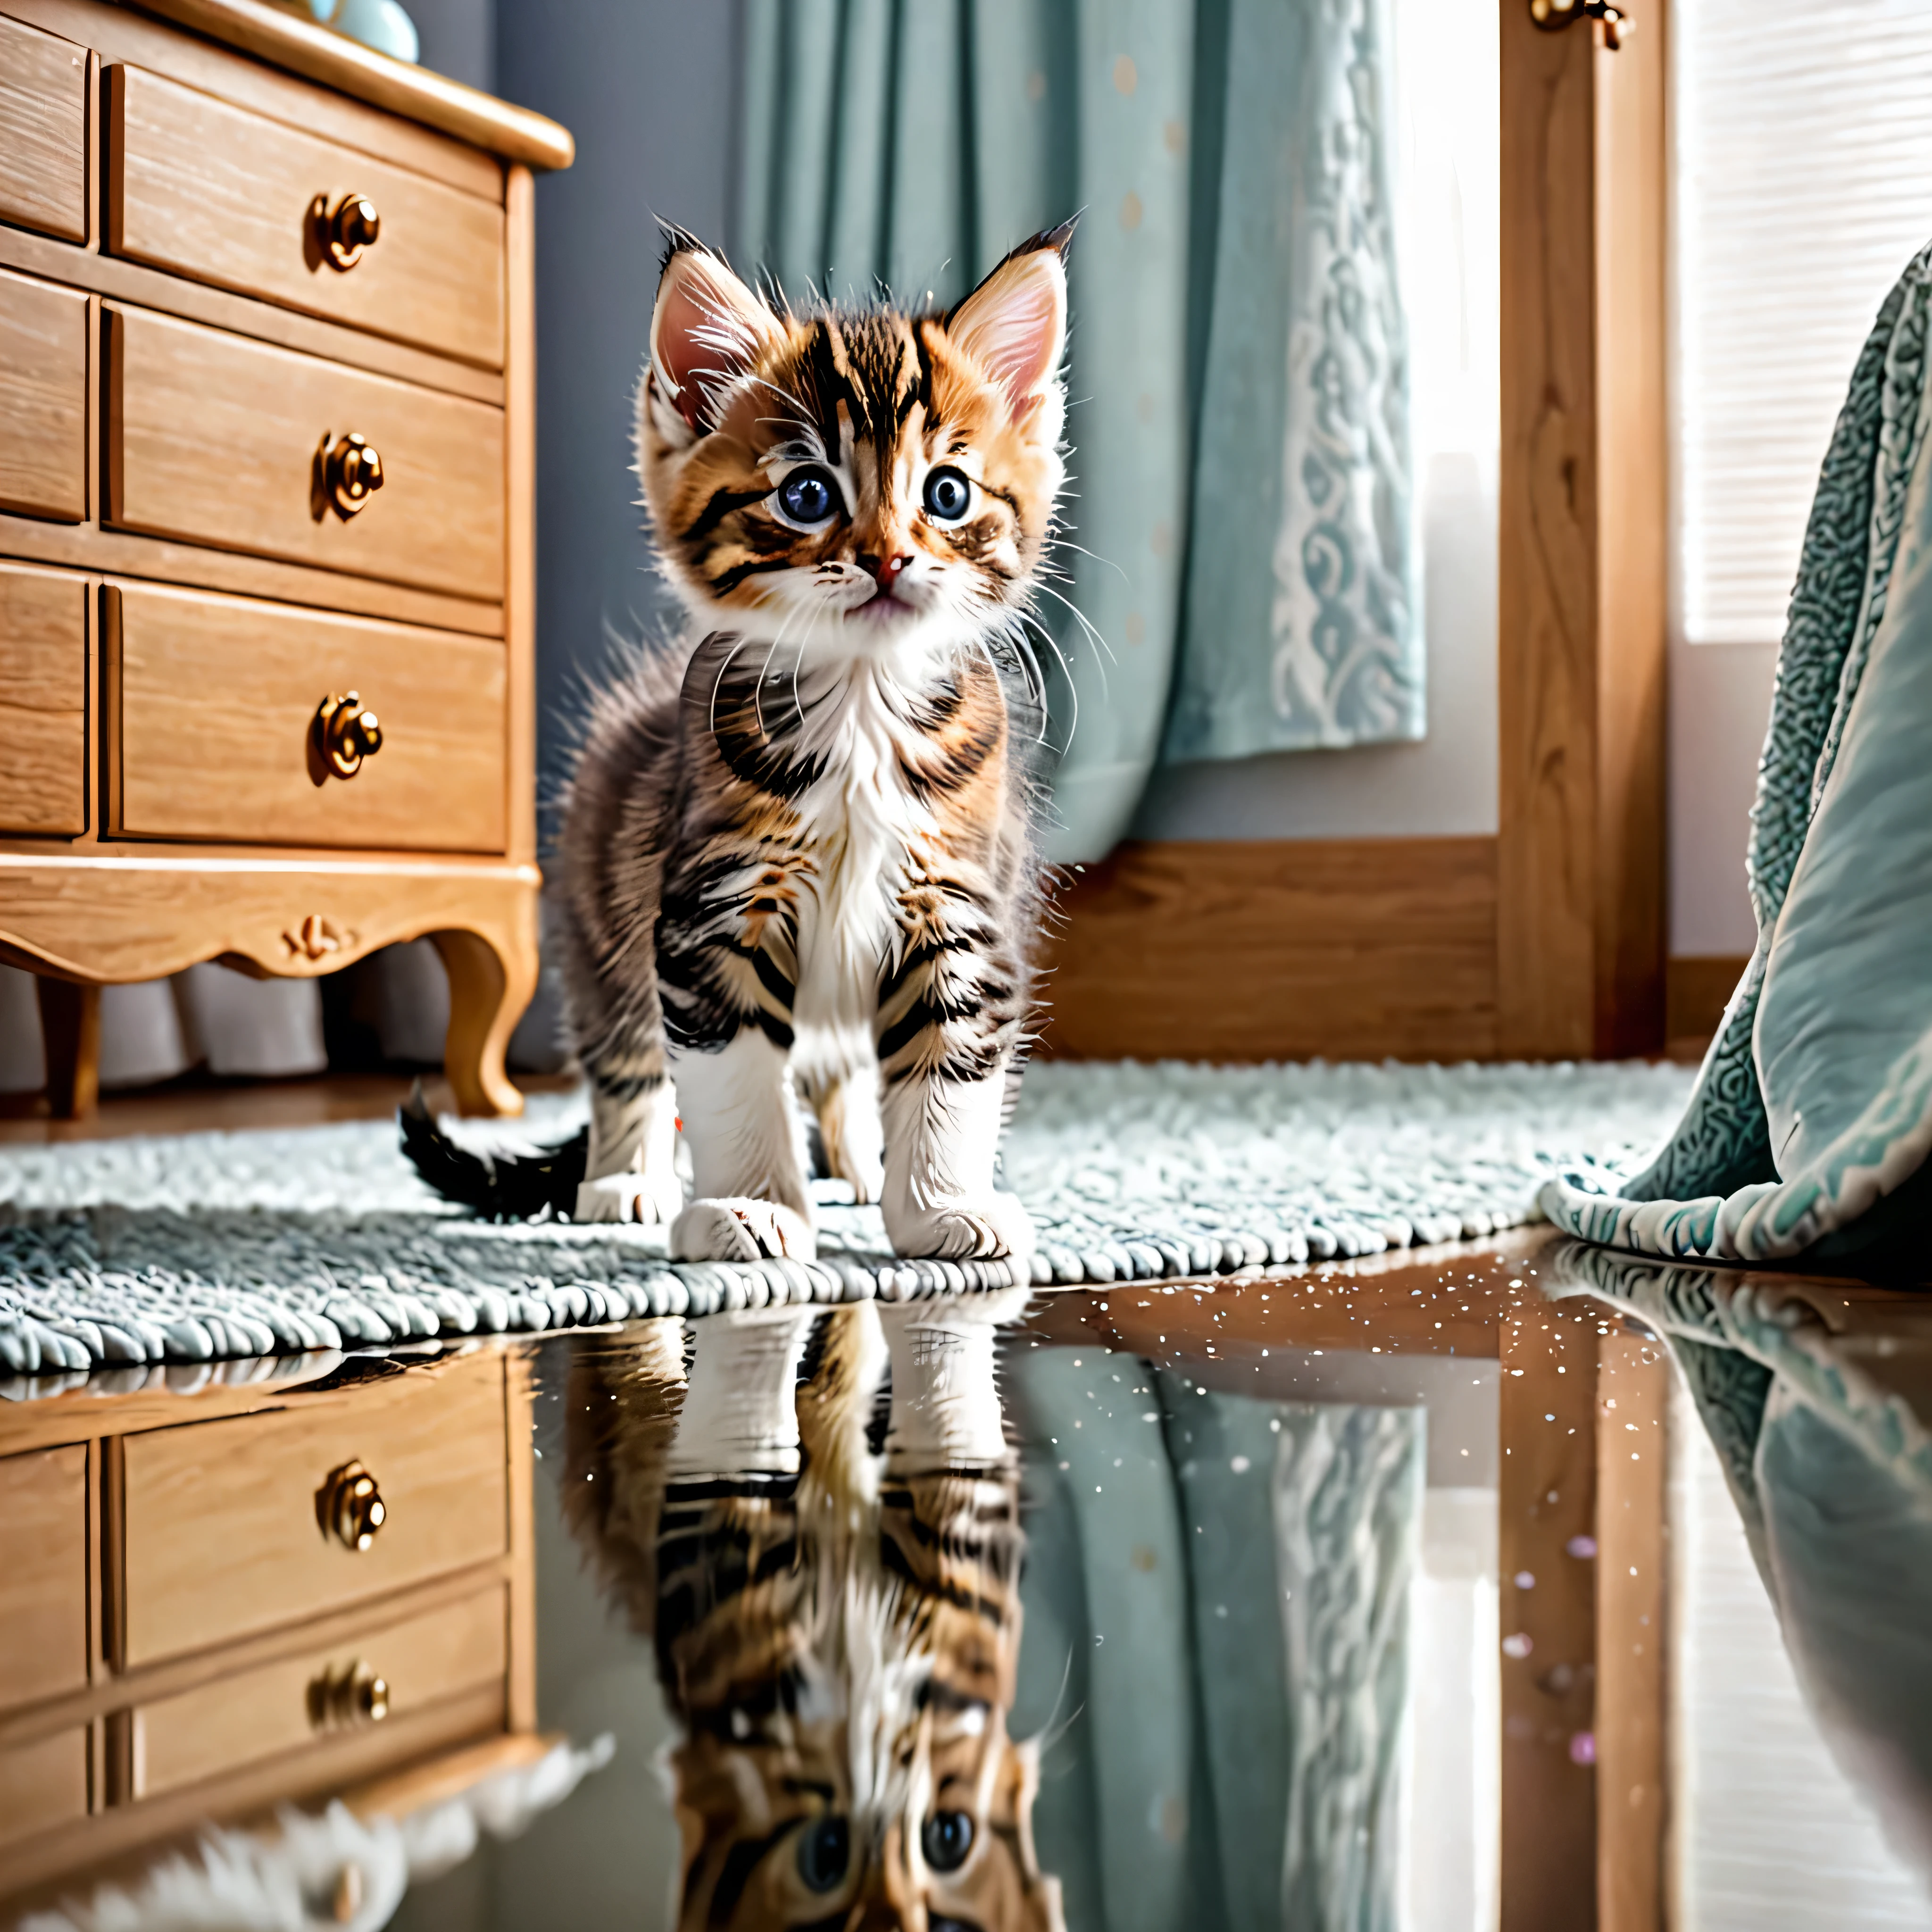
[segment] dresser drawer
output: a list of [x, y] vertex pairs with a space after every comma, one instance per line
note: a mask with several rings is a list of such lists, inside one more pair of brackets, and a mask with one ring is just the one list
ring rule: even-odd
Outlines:
[[[504, 595], [503, 422], [500, 410], [141, 310], [115, 308], [108, 310], [107, 509], [110, 521], [124, 528], [496, 602]], [[382, 483], [355, 506], [340, 454], [352, 434], [379, 457]]]
[[29, 1743], [0, 1748], [0, 1846], [85, 1817], [88, 1810], [88, 1747], [86, 1728], [76, 1726]]
[[[504, 218], [500, 206], [230, 105], [135, 67], [116, 65], [107, 70], [107, 244], [112, 252], [493, 368], [502, 363], [504, 313]], [[340, 214], [344, 202], [366, 202], [376, 220], [376, 238], [357, 245], [356, 210]]]
[[88, 298], [77, 292], [0, 270], [0, 511], [76, 523], [86, 515], [86, 439]]
[[[506, 660], [501, 642], [196, 593], [124, 586], [109, 591], [106, 622], [110, 705], [116, 708], [116, 829], [124, 836], [316, 845], [501, 852], [506, 838]], [[381, 742], [345, 779], [319, 756], [317, 715], [324, 700], [352, 692], [380, 722]]]
[[0, 219], [77, 242], [86, 240], [86, 50], [10, 18], [0, 17]]
[[[134, 1435], [124, 1439], [124, 1666], [131, 1668], [354, 1604], [445, 1572], [502, 1555], [507, 1546], [506, 1396], [501, 1358], [488, 1353], [355, 1390], [352, 1402], [316, 1401], [274, 1412]], [[374, 1478], [386, 1514], [364, 1550], [326, 1525], [341, 1485], [333, 1479], [352, 1462]]]
[[0, 831], [32, 834], [74, 834], [86, 830], [86, 745], [87, 698], [86, 587], [84, 580], [0, 563], [0, 728], [6, 734], [4, 755], [0, 757]]
[[[87, 1450], [77, 1445], [0, 1458], [0, 1537], [4, 1537], [4, 1561], [0, 1563], [0, 1710], [83, 1688], [87, 1681]], [[0, 1815], [6, 1812], [9, 1772], [0, 1768]]]
[[136, 1798], [151, 1798], [356, 1730], [413, 1718], [452, 1697], [504, 1682], [507, 1658], [507, 1603], [504, 1588], [497, 1585], [449, 1606], [369, 1630], [352, 1641], [284, 1659], [136, 1708], [133, 1714], [133, 1786]]

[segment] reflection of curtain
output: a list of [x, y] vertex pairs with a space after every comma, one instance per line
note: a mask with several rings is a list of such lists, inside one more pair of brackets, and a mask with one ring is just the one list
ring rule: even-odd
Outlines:
[[1410, 503], [1406, 363], [1393, 274], [1387, 128], [1388, 0], [751, 0], [739, 254], [795, 292], [866, 293], [882, 279], [904, 298], [956, 299], [1014, 242], [1084, 208], [1073, 258], [1070, 436], [1076, 446], [1066, 592], [1105, 645], [1046, 598], [1070, 668], [1054, 673], [1060, 857], [1096, 856], [1119, 837], [1156, 758], [1188, 759], [1420, 735], [1420, 623]]
[[1404, 1736], [1411, 1691], [1411, 1605], [1424, 1504], [1426, 1418], [1423, 1408], [1262, 1401], [1207, 1390], [1132, 1358], [1044, 1349], [1007, 1359], [1031, 1501], [1017, 1735], [1052, 1720], [1034, 1825], [1042, 1862], [1065, 1886], [1069, 1923], [1114, 1932], [1242, 1932], [1268, 1926], [1391, 1932], [1400, 1915]]

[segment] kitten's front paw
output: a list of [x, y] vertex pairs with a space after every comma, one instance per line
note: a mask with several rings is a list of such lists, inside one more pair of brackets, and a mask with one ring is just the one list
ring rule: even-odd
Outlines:
[[1036, 1243], [1028, 1212], [1015, 1195], [995, 1191], [979, 1196], [959, 1198], [888, 1217], [888, 1230], [896, 1254], [906, 1258], [960, 1259], [1012, 1257], [1016, 1263], [1016, 1280], [1026, 1280], [1025, 1268]]
[[664, 1225], [674, 1222], [683, 1209], [682, 1188], [674, 1173], [654, 1176], [634, 1172], [624, 1172], [580, 1183], [572, 1219], [577, 1222]]
[[780, 1204], [746, 1197], [697, 1199], [678, 1214], [672, 1224], [670, 1240], [671, 1257], [678, 1260], [740, 1262], [781, 1256], [806, 1261], [815, 1259], [815, 1236], [808, 1222], [796, 1210]]

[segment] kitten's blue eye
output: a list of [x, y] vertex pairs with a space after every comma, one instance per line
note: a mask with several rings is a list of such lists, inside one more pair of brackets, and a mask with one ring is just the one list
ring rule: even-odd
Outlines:
[[924, 498], [926, 508], [935, 519], [946, 522], [956, 522], [964, 516], [971, 501], [971, 487], [968, 478], [958, 470], [950, 466], [940, 466], [929, 472], [925, 484]]
[[848, 1820], [843, 1816], [828, 1814], [810, 1825], [800, 1837], [796, 1858], [799, 1874], [809, 1891], [823, 1894], [836, 1888], [844, 1877], [849, 1862], [850, 1832]]
[[834, 481], [824, 470], [810, 467], [796, 470], [786, 477], [776, 493], [779, 506], [786, 517], [796, 524], [810, 528], [825, 522], [830, 518], [839, 500]]
[[934, 1870], [945, 1874], [956, 1870], [963, 1864], [974, 1841], [974, 1822], [969, 1815], [956, 1810], [938, 1812], [927, 1820], [922, 1829], [921, 1842], [926, 1862]]

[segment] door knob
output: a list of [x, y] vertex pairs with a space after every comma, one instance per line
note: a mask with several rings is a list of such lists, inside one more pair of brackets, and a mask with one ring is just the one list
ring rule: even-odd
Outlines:
[[380, 218], [373, 202], [361, 194], [345, 194], [338, 197], [332, 208], [326, 196], [318, 194], [310, 203], [308, 215], [318, 256], [336, 271], [345, 272], [356, 266], [365, 250], [376, 244], [380, 232]]
[[367, 1552], [386, 1519], [386, 1509], [374, 1477], [358, 1460], [352, 1460], [331, 1472], [316, 1494], [317, 1520], [325, 1536], [332, 1534], [346, 1548], [356, 1552]]
[[321, 522], [331, 508], [342, 520], [349, 521], [367, 507], [370, 497], [383, 487], [384, 472], [380, 452], [359, 434], [351, 432], [334, 438], [325, 430], [313, 460], [311, 512], [314, 521]]
[[320, 787], [332, 776], [346, 781], [355, 776], [365, 759], [376, 754], [384, 742], [377, 714], [364, 706], [356, 691], [345, 693], [329, 694], [320, 702], [310, 724], [309, 767], [312, 781]]

